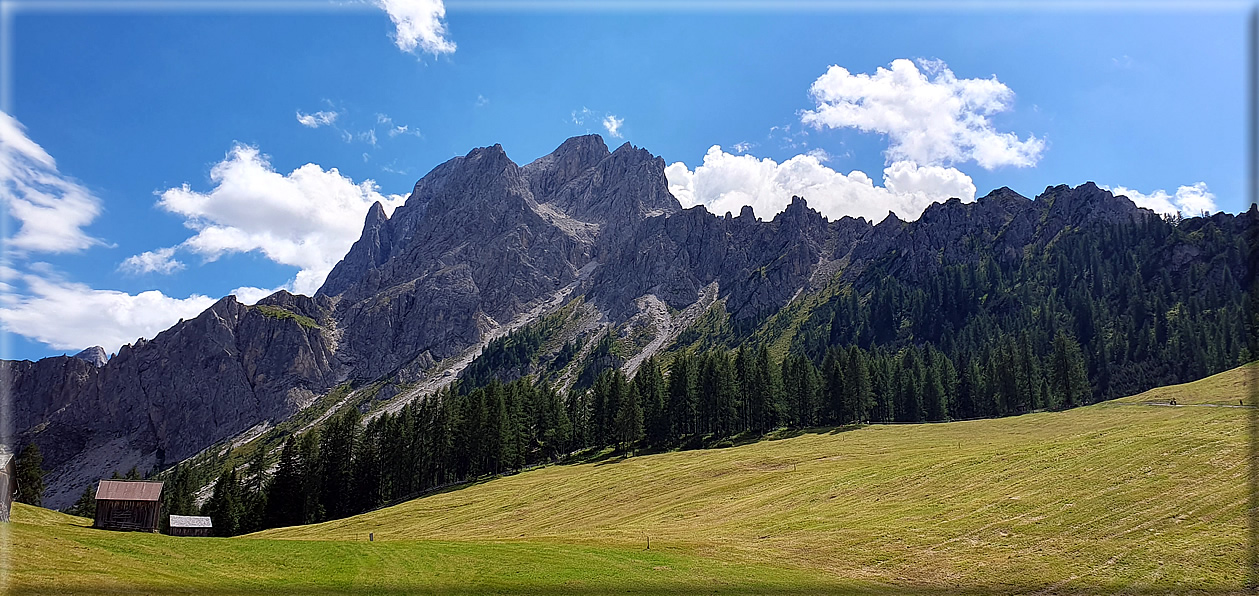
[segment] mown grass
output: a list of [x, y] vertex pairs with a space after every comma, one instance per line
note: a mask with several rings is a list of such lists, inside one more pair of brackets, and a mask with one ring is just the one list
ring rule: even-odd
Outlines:
[[[81, 520], [20, 506], [9, 525], [7, 587], [15, 593], [340, 593], [801, 593], [994, 594], [1017, 593], [1241, 593], [1245, 577], [1248, 408], [1143, 406], [1163, 394], [1151, 392], [1116, 403], [995, 420], [823, 430], [733, 448], [678, 452], [540, 469], [422, 498], [365, 515], [318, 525], [278, 529], [238, 539], [186, 539], [93, 531]], [[1179, 403], [1246, 400], [1251, 369], [1236, 370], [1176, 389]]]
[[[654, 546], [682, 546], [722, 560], [779, 563], [869, 581], [1019, 591], [1026, 589], [1160, 591], [1193, 588], [1209, 591], [1239, 590], [1244, 582], [1247, 409], [1189, 407], [1175, 408], [1108, 403], [1064, 412], [1048, 412], [1003, 419], [920, 425], [874, 426], [853, 430], [827, 430], [727, 449], [669, 453], [600, 463], [546, 468], [416, 500], [370, 514], [314, 526], [280, 529], [262, 534], [276, 538], [343, 539], [374, 532], [383, 539], [545, 540], [573, 544], [640, 546], [649, 535]], [[1245, 399], [1248, 369], [1239, 369], [1179, 388], [1184, 402]]]
[[809, 594], [862, 588], [858, 583], [803, 570], [764, 565], [743, 565], [701, 557], [681, 548], [631, 548], [530, 541], [382, 541], [352, 540], [304, 541], [249, 538], [177, 538], [153, 534], [117, 533], [91, 529], [89, 521], [19, 504], [14, 509], [14, 522], [7, 525], [2, 593], [9, 594], [419, 594], [576, 594], [599, 593], [661, 594], [694, 592]]
[[1136, 395], [1114, 400], [1120, 403], [1144, 403], [1165, 404], [1173, 400], [1182, 405], [1210, 404], [1219, 405], [1243, 405], [1242, 402], [1249, 402], [1259, 388], [1255, 383], [1259, 375], [1259, 363], [1252, 363], [1245, 366], [1190, 383], [1161, 387]]

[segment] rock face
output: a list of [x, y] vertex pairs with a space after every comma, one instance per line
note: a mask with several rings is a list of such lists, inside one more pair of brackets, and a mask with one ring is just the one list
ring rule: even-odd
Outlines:
[[79, 358], [92, 364], [97, 367], [104, 366], [108, 361], [108, 356], [102, 346], [93, 346], [82, 351], [74, 355], [75, 358]]
[[600, 243], [610, 252], [617, 245], [604, 237], [628, 234], [645, 218], [675, 213], [681, 207], [668, 192], [663, 160], [626, 144], [611, 153], [597, 135], [569, 139], [554, 152], [520, 168], [497, 146], [479, 149], [441, 165], [418, 182], [408, 200], [389, 218], [376, 206], [369, 213], [362, 236], [333, 271], [317, 295], [338, 298], [335, 316], [344, 331], [340, 354], [357, 378], [373, 378], [428, 365], [453, 355], [477, 341], [490, 329], [519, 315], [529, 305], [576, 281], [580, 270], [598, 256]]
[[280, 292], [250, 308], [227, 296], [193, 320], [182, 321], [150, 340], [123, 347], [111, 360], [97, 347], [71, 357], [0, 363], [0, 374], [14, 397], [12, 438], [39, 443], [53, 472], [46, 501], [56, 507], [70, 503], [92, 478], [130, 468], [174, 463], [259, 424], [283, 420], [341, 381], [418, 381], [442, 360], [458, 356], [509, 321], [544, 315], [543, 306], [580, 296], [610, 325], [630, 320], [648, 305], [686, 310], [714, 283], [729, 312], [739, 321], [776, 312], [798, 295], [840, 279], [855, 283], [871, 264], [907, 280], [948, 263], [973, 262], [979, 244], [1010, 260], [1051, 242], [1063, 229], [1096, 221], [1133, 222], [1154, 215], [1093, 185], [1050, 187], [1035, 202], [1003, 187], [970, 204], [954, 199], [929, 207], [915, 223], [890, 217], [876, 224], [852, 217], [830, 222], [796, 196], [786, 210], [765, 222], [747, 207], [736, 217], [720, 217], [698, 207], [684, 210], [668, 190], [663, 160], [627, 143], [611, 152], [598, 135], [570, 138], [550, 154], [520, 167], [497, 145], [474, 150], [438, 166], [417, 182], [407, 201], [390, 215], [377, 203], [367, 213], [362, 234], [313, 298]]
[[[281, 421], [336, 381], [336, 370], [325, 328], [306, 326], [293, 314], [331, 323], [324, 301], [280, 292], [249, 308], [230, 296], [223, 298], [196, 318], [176, 324], [153, 339], [125, 346], [102, 368], [77, 357], [62, 357], [4, 363], [4, 380], [13, 390], [15, 409], [14, 423], [21, 440], [38, 442], [52, 471], [46, 502], [61, 507], [74, 499], [90, 477], [125, 471], [139, 462], [151, 461], [158, 466], [188, 458], [209, 445], [265, 421]], [[75, 461], [92, 463], [87, 471]]]

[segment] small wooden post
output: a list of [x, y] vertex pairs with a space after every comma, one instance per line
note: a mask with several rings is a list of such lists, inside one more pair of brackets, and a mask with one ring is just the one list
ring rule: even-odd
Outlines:
[[650, 550], [650, 536], [647, 536], [647, 550]]
[[373, 533], [369, 533], [369, 542], [374, 542], [374, 531]]

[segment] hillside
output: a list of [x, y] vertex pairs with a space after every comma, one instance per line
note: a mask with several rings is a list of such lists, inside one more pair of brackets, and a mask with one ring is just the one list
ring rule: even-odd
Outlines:
[[426, 541], [419, 542], [305, 541], [173, 538], [164, 535], [108, 532], [90, 529], [90, 521], [20, 504], [15, 504], [13, 523], [0, 525], [0, 592], [13, 595], [116, 594], [330, 595], [335, 594], [581, 594], [596, 593], [675, 594], [712, 586], [710, 593], [743, 593], [750, 591], [790, 594], [844, 591], [860, 584], [829, 577], [820, 573], [771, 565], [734, 565], [677, 548], [651, 549], [520, 541], [510, 542]]
[[[497, 145], [472, 150], [433, 169], [416, 183], [408, 199], [390, 215], [379, 205], [368, 210], [361, 234], [313, 298], [281, 291], [250, 306], [226, 296], [201, 314], [123, 348], [105, 363], [91, 355], [0, 363], [0, 379], [14, 389], [14, 442], [39, 444], [49, 471], [45, 504], [66, 507], [95, 479], [132, 468], [172, 478], [172, 466], [196, 467], [192, 483], [203, 487], [247, 452], [262, 452], [263, 464], [274, 464], [285, 439], [355, 407], [370, 417], [427, 399], [459, 379], [466, 390], [527, 375], [556, 387], [565, 403], [581, 402], [603, 372], [615, 369], [631, 376], [654, 355], [670, 377], [678, 357], [768, 349], [775, 368], [787, 359], [803, 382], [783, 393], [802, 396], [790, 412], [772, 401], [751, 405], [735, 390], [716, 412], [701, 409], [666, 439], [689, 442], [687, 435], [803, 427], [859, 420], [910, 422], [999, 416], [1091, 403], [1207, 376], [1246, 361], [1245, 303], [1254, 243], [1246, 240], [1259, 211], [1168, 220], [1092, 183], [1048, 187], [1032, 200], [1004, 187], [966, 204], [956, 199], [930, 205], [916, 221], [825, 218], [800, 196], [770, 219], [745, 208], [738, 215], [710, 213], [701, 206], [685, 209], [669, 192], [662, 158], [627, 143], [611, 151], [597, 134], [571, 138], [543, 157], [519, 166]], [[855, 346], [863, 352], [854, 368], [870, 377], [871, 412], [822, 407], [809, 388], [837, 352]], [[607, 416], [596, 416], [597, 430], [563, 447], [607, 446]], [[415, 491], [349, 504], [352, 514]], [[440, 481], [460, 480], [476, 469], [457, 467]], [[726, 414], [756, 410], [742, 421]]]
[[372, 532], [383, 542], [422, 540], [529, 541], [624, 547], [643, 546], [650, 535], [653, 549], [678, 548], [729, 561], [784, 564], [848, 578], [926, 587], [977, 586], [997, 591], [1041, 589], [1161, 592], [1175, 587], [1227, 592], [1240, 586], [1245, 548], [1246, 425], [1254, 409], [1129, 405], [1176, 395], [1181, 404], [1251, 399], [1246, 390], [1257, 369], [1253, 363], [1194, 383], [1151, 391], [1121, 402], [1001, 419], [936, 424], [872, 426], [854, 430], [826, 430], [726, 449], [680, 452], [534, 470], [338, 521], [262, 532], [258, 537], [312, 540], [354, 540]]
[[350, 590], [368, 594], [815, 593], [1240, 593], [1245, 549], [1246, 427], [1256, 412], [1248, 408], [1143, 406], [1174, 394], [1179, 403], [1247, 400], [1256, 364], [1181, 386], [1162, 388], [1124, 400], [1056, 413], [1040, 413], [994, 420], [817, 431], [725, 449], [680, 452], [541, 469], [497, 479], [347, 519], [229, 539], [196, 539], [91, 530], [88, 520], [16, 504], [13, 523], [0, 526], [6, 556], [0, 587], [13, 594], [109, 593], [330, 594]]
[[1246, 400], [1255, 364], [1186, 385], [1155, 390], [1121, 402], [993, 420], [819, 431], [724, 449], [670, 453], [535, 470], [446, 492], [353, 518], [229, 539], [196, 539], [91, 530], [87, 520], [17, 504], [13, 523], [0, 526], [4, 556], [0, 587], [12, 594], [110, 593], [327, 594], [349, 591], [372, 594], [815, 593], [1240, 593], [1245, 549], [1245, 429], [1253, 408], [1143, 406], [1174, 393], [1179, 403]]

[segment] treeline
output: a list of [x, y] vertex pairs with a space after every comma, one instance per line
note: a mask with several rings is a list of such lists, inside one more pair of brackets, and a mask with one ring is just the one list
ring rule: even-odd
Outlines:
[[[975, 261], [896, 270], [894, 258], [869, 266], [861, 279], [813, 311], [799, 326], [787, 355], [778, 361], [765, 346], [751, 343], [751, 328], [738, 328], [719, 341], [726, 345], [699, 353], [681, 350], [665, 365], [652, 357], [630, 378], [621, 372], [612, 335], [602, 336], [583, 362], [572, 391], [563, 394], [522, 374], [531, 369], [549, 370], [537, 361], [547, 330], [529, 328], [495, 342], [454, 387], [365, 423], [353, 408], [327, 422], [321, 430], [287, 440], [272, 471], [261, 452], [241, 472], [225, 471], [203, 509], [224, 535], [353, 515], [453, 484], [611, 447], [622, 452], [722, 445], [735, 438], [754, 438], [772, 429], [979, 418], [1075, 407], [1164, 385], [1193, 380], [1248, 362], [1256, 352], [1248, 344], [1249, 300], [1248, 247], [1240, 231], [1220, 228], [1209, 218], [1167, 222], [1151, 218], [1138, 225], [1103, 225], [1067, 230], [1039, 252], [988, 254], [979, 246]], [[173, 490], [170, 498], [189, 511], [193, 505]], [[574, 343], [563, 349], [565, 365], [578, 349]]]
[[[466, 392], [454, 386], [407, 406], [395, 414], [383, 413], [365, 423], [354, 407], [330, 419], [321, 429], [287, 439], [271, 471], [261, 448], [242, 469], [222, 472], [200, 514], [212, 517], [217, 534], [227, 536], [274, 527], [317, 522], [354, 515], [455, 483], [559, 461], [582, 450], [612, 448], [619, 452], [698, 447], [741, 436], [753, 438], [773, 429], [879, 422], [916, 422], [1082, 405], [1090, 401], [1082, 354], [1077, 343], [1064, 332], [1057, 337], [1048, 359], [1026, 354], [1036, 365], [998, 359], [960, 371], [948, 356], [931, 346], [869, 351], [856, 346], [829, 349], [819, 364], [797, 353], [775, 363], [766, 347], [676, 355], [667, 375], [656, 358], [648, 358], [631, 379], [615, 367], [599, 374], [590, 388], [563, 394], [528, 377], [505, 384], [492, 379], [487, 386]], [[167, 491], [169, 513], [196, 514], [186, 471], [176, 470]]]
[[[982, 254], [972, 263], [956, 263], [892, 274], [893, 257], [870, 267], [855, 286], [867, 289], [860, 293], [848, 288], [811, 313], [796, 336], [791, 349], [819, 361], [830, 347], [854, 345], [867, 349], [896, 349], [911, 345], [931, 345], [944, 352], [963, 373], [1002, 360], [1033, 365], [1048, 358], [1057, 334], [1064, 331], [1080, 345], [1093, 401], [1121, 397], [1160, 386], [1191, 381], [1231, 368], [1254, 358], [1247, 334], [1250, 253], [1244, 235], [1204, 217], [1172, 222], [1149, 217], [1137, 225], [1099, 224], [1083, 230], [1069, 229], [1043, 250], [1024, 254]], [[996, 415], [1002, 412], [977, 403], [974, 415]]]

